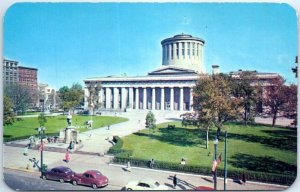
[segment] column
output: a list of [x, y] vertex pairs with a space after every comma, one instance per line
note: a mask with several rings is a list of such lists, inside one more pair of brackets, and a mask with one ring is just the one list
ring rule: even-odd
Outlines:
[[88, 103], [89, 92], [88, 88], [85, 88], [84, 91], [84, 109], [87, 110], [89, 108]]
[[183, 111], [184, 97], [183, 87], [180, 87], [180, 91], [179, 106], [179, 110], [182, 111]]
[[161, 110], [164, 110], [165, 106], [164, 108], [165, 100], [165, 94], [163, 86], [161, 89]]
[[108, 86], [106, 89], [106, 98], [105, 107], [106, 109], [110, 109], [111, 107], [110, 103], [111, 105], [111, 90]]
[[102, 97], [103, 90], [101, 87], [98, 93], [98, 104], [100, 105], [99, 108], [103, 107], [102, 106], [103, 95]]
[[135, 97], [136, 98], [135, 103], [135, 109], [139, 109], [139, 88], [136, 88]]
[[170, 89], [170, 110], [174, 110], [174, 89], [172, 86]]
[[179, 42], [179, 60], [183, 59], [182, 58], [182, 42]]
[[123, 87], [121, 89], [121, 108], [122, 110], [126, 108], [126, 89], [127, 88]]
[[[171, 54], [172, 50], [171, 49], [171, 43], [169, 43], [168, 45], [169, 51], [168, 49], [169, 55], [168, 60], [170, 63], [171, 60], [171, 56], [172, 58]], [[168, 64], [170, 64], [169, 62]]]
[[132, 109], [133, 109], [133, 98], [134, 100], [133, 95], [133, 87], [130, 87], [129, 90], [129, 95], [128, 93], [129, 97], [129, 108]]
[[152, 88], [152, 110], [155, 110], [155, 96], [156, 92], [155, 94], [155, 88]]
[[147, 108], [147, 89], [145, 88], [143, 88], [143, 109], [146, 110]]
[[193, 109], [192, 104], [193, 106], [193, 92], [191, 87], [190, 90], [190, 109], [188, 110], [192, 111]]
[[114, 109], [118, 109], [118, 101], [119, 97], [118, 99], [119, 92], [118, 88], [114, 88], [113, 95], [113, 107]]

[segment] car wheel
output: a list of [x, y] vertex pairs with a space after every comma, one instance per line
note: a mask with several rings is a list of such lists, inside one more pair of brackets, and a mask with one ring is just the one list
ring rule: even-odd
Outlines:
[[72, 183], [73, 185], [77, 185], [77, 181], [75, 180], [73, 180]]
[[132, 189], [131, 188], [127, 188], [127, 191], [131, 191]]
[[58, 180], [62, 183], [64, 183], [64, 179], [63, 180], [62, 178]]
[[47, 179], [45, 175], [43, 175], [42, 178], [44, 180], [46, 180]]
[[97, 189], [97, 185], [96, 184], [92, 184], [92, 188], [95, 189]]

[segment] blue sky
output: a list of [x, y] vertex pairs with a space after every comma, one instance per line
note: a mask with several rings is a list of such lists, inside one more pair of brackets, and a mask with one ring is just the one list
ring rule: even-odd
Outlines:
[[296, 12], [293, 8], [286, 4], [254, 3], [154, 3], [20, 3], [14, 5], [7, 10], [4, 19], [4, 58], [19, 61], [20, 65], [38, 68], [38, 82], [47, 83], [57, 89], [65, 85], [69, 86], [76, 82], [83, 84], [84, 78], [112, 75], [118, 75], [126, 73], [128, 76], [143, 75], [160, 67], [162, 62], [161, 40], [183, 32], [201, 38], [205, 40], [204, 61], [207, 72], [211, 74], [211, 65], [218, 64], [222, 72], [228, 72], [240, 69], [247, 70], [257, 70], [263, 72], [273, 72], [281, 74], [289, 83], [297, 83], [291, 68], [295, 66], [295, 57], [298, 52], [297, 47], [298, 37]]

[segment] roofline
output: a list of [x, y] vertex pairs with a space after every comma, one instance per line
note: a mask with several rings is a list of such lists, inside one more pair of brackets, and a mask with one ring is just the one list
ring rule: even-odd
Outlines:
[[168, 42], [173, 41], [188, 40], [192, 40], [202, 42], [204, 45], [205, 43], [206, 42], [202, 39], [197, 37], [190, 36], [192, 35], [188, 35], [184, 34], [186, 35], [176, 35], [170, 38], [167, 38], [161, 41], [161, 45], [162, 45]]
[[18, 66], [18, 68], [28, 69], [35, 70], [37, 71], [38, 69], [37, 68], [27, 67], [22, 66]]

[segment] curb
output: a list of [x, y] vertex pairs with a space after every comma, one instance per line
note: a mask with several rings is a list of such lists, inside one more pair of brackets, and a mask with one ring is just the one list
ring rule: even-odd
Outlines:
[[[188, 176], [194, 176], [198, 177], [211, 178], [211, 176], [195, 174], [187, 173], [178, 172], [174, 171], [169, 171], [156, 169], [152, 169], [140, 167], [135, 167], [131, 166], [131, 168], [143, 170], [147, 171], [151, 171], [164, 173], [177, 174]], [[247, 181], [247, 183], [249, 183], [259, 185], [271, 186], [280, 187], [290, 187], [290, 186], [274, 184], [266, 183], [257, 182], [253, 181]], [[109, 163], [108, 165], [111, 166], [122, 167], [126, 166], [124, 165]], [[234, 182], [234, 179], [227, 178], [227, 182], [229, 181]], [[220, 180], [224, 181], [224, 178], [218, 178], [218, 180]]]
[[17, 167], [2, 167], [5, 169], [17, 170], [20, 171], [32, 173], [41, 173], [39, 171], [31, 170], [33, 169], [28, 169]]

